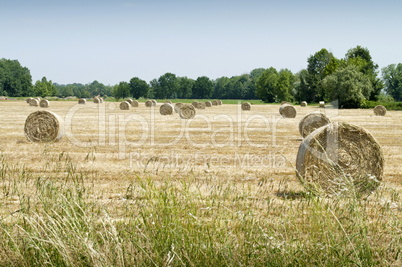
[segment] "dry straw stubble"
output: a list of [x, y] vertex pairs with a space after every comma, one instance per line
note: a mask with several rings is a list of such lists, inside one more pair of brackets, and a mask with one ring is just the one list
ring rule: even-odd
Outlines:
[[374, 114], [377, 116], [385, 116], [385, 115], [387, 111], [387, 109], [382, 105], [377, 105], [373, 110]]
[[196, 111], [193, 105], [187, 104], [183, 104], [180, 109], [179, 112], [180, 117], [183, 119], [191, 119], [195, 117], [196, 113]]
[[295, 118], [297, 113], [296, 109], [291, 105], [289, 104], [284, 104], [280, 106], [279, 111], [280, 115], [285, 118]]
[[325, 125], [330, 123], [330, 121], [328, 117], [323, 113], [319, 112], [316, 112], [308, 114], [300, 120], [299, 125], [299, 131], [300, 135], [304, 138], [305, 137], [315, 130]]
[[48, 111], [36, 111], [28, 116], [25, 122], [24, 131], [26, 137], [29, 141], [42, 143], [55, 142], [59, 141], [62, 137], [64, 133], [64, 128], [62, 119], [56, 114], [52, 112]]
[[163, 115], [172, 115], [174, 111], [174, 109], [173, 105], [168, 103], [165, 103], [160, 106], [160, 114]]
[[248, 102], [243, 102], [241, 105], [241, 109], [244, 111], [250, 111], [251, 109], [251, 104]]
[[306, 137], [302, 142], [299, 148], [296, 161], [296, 174], [299, 179], [306, 189], [316, 193], [323, 193], [329, 195], [354, 196], [367, 196], [378, 187], [383, 177], [384, 159], [380, 145], [371, 134], [361, 127], [342, 122], [337, 123], [331, 123], [317, 129]]

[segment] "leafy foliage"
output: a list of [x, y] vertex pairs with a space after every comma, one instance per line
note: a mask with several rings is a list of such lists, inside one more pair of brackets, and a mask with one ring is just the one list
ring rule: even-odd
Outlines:
[[32, 82], [32, 78], [29, 69], [21, 66], [17, 60], [10, 60], [2, 58], [0, 61], [0, 94], [10, 96], [27, 96], [33, 94], [32, 87], [33, 89]]
[[390, 95], [397, 101], [402, 101], [402, 63], [398, 63], [400, 64], [392, 64], [382, 69], [382, 75], [385, 85], [385, 91]]

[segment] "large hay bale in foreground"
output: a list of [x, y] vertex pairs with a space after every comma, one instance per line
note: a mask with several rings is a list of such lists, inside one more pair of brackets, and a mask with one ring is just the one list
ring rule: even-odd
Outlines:
[[323, 101], [319, 101], [319, 107], [321, 108], [325, 108], [325, 102]]
[[125, 101], [121, 102], [119, 106], [121, 110], [129, 110], [131, 105], [129, 102]]
[[153, 104], [152, 100], [148, 100], [145, 102], [145, 106], [148, 107], [152, 107], [153, 105]]
[[337, 123], [332, 123], [317, 129], [306, 137], [301, 144], [298, 151], [296, 163], [297, 176], [306, 189], [316, 193], [324, 193], [328, 195], [360, 196], [364, 196], [369, 194], [378, 187], [382, 179], [383, 175], [384, 160], [382, 151], [380, 146], [373, 136], [361, 127], [341, 122]]
[[30, 106], [39, 106], [39, 100], [35, 98], [32, 98], [29, 103]]
[[81, 98], [81, 99], [78, 100], [78, 104], [86, 104], [86, 100]]
[[160, 114], [163, 115], [172, 115], [174, 111], [174, 109], [173, 105], [168, 103], [165, 103], [160, 106]]
[[26, 137], [29, 141], [42, 143], [53, 142], [59, 141], [62, 137], [64, 133], [64, 129], [62, 119], [56, 114], [52, 112], [48, 111], [36, 111], [28, 116], [25, 122], [24, 131]]
[[180, 109], [179, 112], [180, 117], [183, 119], [191, 119], [195, 117], [196, 113], [195, 107], [192, 105], [187, 104], [183, 104]]
[[303, 138], [305, 137], [315, 130], [325, 125], [330, 123], [330, 121], [328, 117], [323, 113], [319, 112], [316, 112], [308, 114], [300, 120], [299, 125], [299, 132]]
[[218, 106], [219, 105], [217, 100], [213, 100], [212, 102], [212, 106]]
[[292, 105], [288, 104], [284, 104], [280, 106], [279, 111], [280, 115], [285, 118], [295, 118], [297, 113], [295, 108]]
[[385, 115], [387, 111], [387, 109], [382, 105], [377, 105], [373, 110], [374, 114], [377, 116], [385, 116]]
[[39, 106], [45, 108], [49, 107], [49, 101], [45, 99], [43, 99], [41, 100], [39, 105], [41, 105]]
[[248, 102], [243, 102], [241, 105], [241, 109], [244, 111], [250, 111], [251, 109], [251, 104]]
[[139, 102], [136, 100], [132, 100], [131, 106], [134, 107], [138, 107], [139, 106]]
[[212, 102], [210, 101], [205, 101], [205, 106], [208, 107], [212, 107]]
[[300, 105], [302, 106], [300, 107], [306, 107], [307, 106], [307, 102], [306, 101], [302, 101]]
[[180, 109], [183, 105], [183, 103], [176, 103], [174, 107], [174, 111], [177, 113], [179, 113]]

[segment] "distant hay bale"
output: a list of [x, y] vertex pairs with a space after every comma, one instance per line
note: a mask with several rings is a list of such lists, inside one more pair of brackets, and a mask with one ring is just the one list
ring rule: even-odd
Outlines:
[[26, 103], [30, 104], [30, 101], [34, 98], [27, 98], [26, 101]]
[[180, 109], [179, 112], [180, 117], [183, 119], [191, 119], [195, 117], [196, 113], [195, 107], [192, 105], [187, 104], [183, 104]]
[[152, 106], [156, 106], [157, 105], [157, 101], [153, 99], [154, 100], [150, 100], [152, 101]]
[[30, 106], [39, 106], [39, 100], [35, 98], [32, 98], [29, 103]]
[[287, 101], [283, 101], [282, 100], [281, 105], [287, 104], [291, 105], [293, 104]]
[[213, 100], [212, 102], [212, 106], [218, 106], [219, 105], [217, 100]]
[[190, 104], [196, 108], [199, 108], [199, 102], [195, 101]]
[[86, 99], [82, 99], [82, 98], [78, 100], [78, 104], [86, 104]]
[[45, 108], [49, 107], [49, 101], [45, 99], [43, 99], [41, 100], [39, 105], [41, 105], [39, 106]]
[[306, 107], [307, 106], [307, 102], [306, 101], [302, 101], [301, 103], [301, 107]]
[[318, 112], [314, 112], [314, 113], [307, 114], [299, 123], [299, 131], [300, 135], [304, 138], [312, 132], [317, 129], [321, 127], [330, 123], [330, 121], [327, 116], [323, 113]]
[[133, 101], [131, 98], [129, 98], [125, 100], [127, 102], [131, 105]]
[[325, 102], [323, 101], [319, 101], [319, 107], [321, 108], [325, 108]]
[[39, 97], [35, 97], [35, 99], [37, 99], [40, 103], [41, 99], [40, 97]]
[[131, 106], [134, 107], [138, 107], [139, 106], [139, 102], [136, 100], [132, 100]]
[[217, 104], [220, 105], [222, 105], [222, 101], [221, 100], [217, 100]]
[[172, 115], [174, 111], [174, 109], [173, 105], [168, 103], [165, 103], [160, 106], [160, 114], [163, 115]]
[[206, 107], [205, 103], [203, 102], [198, 102], [198, 109], [205, 109]]
[[129, 102], [125, 101], [124, 101], [119, 104], [121, 105], [119, 105], [121, 110], [129, 110], [131, 105]]
[[100, 98], [98, 97], [94, 97], [93, 99], [93, 103], [97, 104], [101, 103], [100, 100]]
[[58, 115], [52, 112], [46, 111], [36, 111], [28, 116], [25, 122], [24, 131], [26, 137], [29, 141], [43, 143], [54, 142], [59, 141], [62, 137], [64, 133], [63, 121]]
[[174, 107], [174, 111], [177, 113], [179, 113], [179, 111], [181, 107], [182, 105], [183, 107], [183, 103], [176, 103]]
[[385, 115], [387, 111], [387, 109], [382, 105], [377, 105], [373, 110], [374, 114], [377, 116], [385, 116]]
[[99, 103], [103, 103], [104, 101], [104, 99], [100, 97], [99, 98]]
[[316, 130], [306, 137], [301, 144], [298, 151], [296, 163], [296, 174], [302, 184], [309, 190], [318, 193], [324, 193], [330, 195], [350, 195], [363, 196], [369, 194], [378, 187], [382, 179], [383, 175], [384, 160], [382, 151], [380, 146], [373, 136], [361, 127], [342, 122], [337, 123], [331, 123]]
[[172, 104], [172, 101], [168, 100], [167, 100], [163, 103]]
[[210, 101], [206, 101], [205, 104], [206, 107], [211, 107], [212, 106], [212, 102]]
[[250, 111], [251, 109], [251, 104], [248, 102], [243, 102], [241, 105], [241, 109], [244, 111]]
[[145, 102], [145, 106], [148, 107], [152, 107], [153, 105], [153, 104], [152, 100], [148, 100]]
[[295, 108], [292, 105], [288, 104], [284, 104], [280, 106], [279, 111], [280, 115], [285, 118], [295, 118], [297, 113]]

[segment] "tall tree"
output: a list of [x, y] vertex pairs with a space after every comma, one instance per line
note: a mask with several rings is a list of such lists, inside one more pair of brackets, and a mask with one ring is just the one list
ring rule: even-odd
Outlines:
[[177, 98], [191, 98], [195, 81], [193, 79], [186, 77], [178, 77], [178, 87]]
[[214, 88], [213, 83], [208, 77], [204, 76], [200, 77], [198, 77], [195, 82], [193, 88], [193, 97], [199, 99], [205, 98], [207, 99], [212, 97]]
[[402, 63], [398, 63], [400, 64], [392, 64], [387, 66], [382, 69], [382, 75], [385, 85], [385, 91], [390, 95], [397, 101], [402, 101]]
[[118, 85], [113, 88], [113, 95], [116, 100], [117, 101], [122, 98], [127, 98], [130, 94], [130, 87], [129, 83], [125, 82], [120, 82]]
[[179, 85], [178, 80], [175, 74], [170, 73], [166, 73], [161, 76], [158, 79], [156, 84], [151, 83], [151, 86], [153, 90], [154, 96], [156, 98], [160, 99], [177, 98], [177, 93]]
[[9, 60], [4, 58], [0, 60], [0, 93], [5, 95], [12, 96], [28, 96], [33, 94], [32, 85], [32, 78], [29, 69], [21, 66], [17, 60]]
[[137, 99], [138, 99], [141, 97], [146, 97], [148, 93], [149, 87], [149, 86], [145, 81], [138, 78], [139, 77], [135, 77], [131, 79], [129, 84], [130, 86], [130, 92], [131, 96]]
[[256, 96], [263, 100], [265, 102], [271, 103], [275, 102], [276, 98], [276, 91], [278, 80], [278, 72], [275, 68], [271, 67], [270, 68], [265, 70], [258, 80], [257, 83]]
[[361, 107], [365, 100], [369, 98], [372, 91], [373, 90], [371, 82], [368, 76], [360, 72], [356, 66], [350, 65], [343, 68], [339, 69], [334, 73], [328, 76], [323, 80], [322, 85], [328, 96], [329, 100], [333, 101], [337, 100], [340, 108], [357, 108]]
[[52, 96], [56, 95], [57, 91], [51, 80], [48, 81], [46, 77], [43, 77], [41, 81], [37, 80], [34, 86], [34, 94], [41, 97]]
[[228, 77], [224, 76], [219, 78], [214, 81], [214, 90], [213, 97], [219, 99], [226, 99], [230, 98], [229, 90], [228, 92], [227, 90], [227, 85], [230, 81], [230, 79]]
[[307, 61], [308, 61], [307, 71], [308, 73], [307, 79], [308, 89], [304, 94], [306, 97], [305, 101], [312, 102], [316, 102], [322, 100], [325, 96], [324, 92], [321, 86], [321, 82], [325, 77], [328, 72], [327, 66], [335, 56], [324, 48], [309, 57]]

